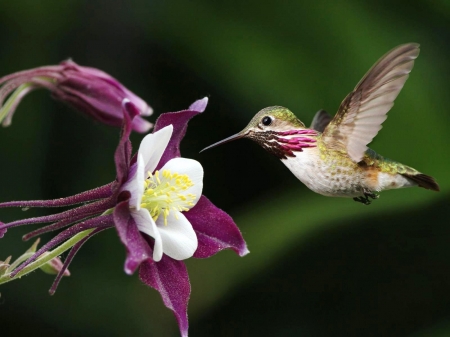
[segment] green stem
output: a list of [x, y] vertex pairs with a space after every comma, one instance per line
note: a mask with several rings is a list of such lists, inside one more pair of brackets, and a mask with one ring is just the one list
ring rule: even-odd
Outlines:
[[0, 109], [0, 121], [1, 123], [8, 114], [11, 108], [11, 107], [21, 92], [34, 84], [30, 83], [25, 83], [21, 85], [10, 95], [10, 96], [4, 105]]
[[21, 256], [10, 265], [6, 272], [6, 274], [8, 274], [10, 273], [16, 268], [23, 262], [27, 260], [27, 259], [33, 255], [34, 255], [34, 252], [29, 252], [27, 253], [26, 253]]
[[77, 234], [44, 256], [41, 257], [21, 270], [18, 274], [13, 277], [10, 277], [11, 272], [0, 277], [0, 284], [6, 283], [20, 278], [25, 275], [39, 268], [45, 264], [49, 261], [58, 256], [72, 247], [77, 243], [93, 232], [96, 229], [91, 229], [84, 231]]

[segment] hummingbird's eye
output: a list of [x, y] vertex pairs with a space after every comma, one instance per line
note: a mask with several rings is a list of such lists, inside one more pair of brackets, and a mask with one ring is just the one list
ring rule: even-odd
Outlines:
[[272, 118], [268, 116], [265, 116], [262, 120], [262, 124], [266, 126], [269, 126], [272, 122]]

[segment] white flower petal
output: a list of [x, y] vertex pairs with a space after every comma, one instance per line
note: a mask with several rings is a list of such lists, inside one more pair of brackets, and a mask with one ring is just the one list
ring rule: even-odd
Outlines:
[[182, 158], [173, 158], [165, 164], [161, 171], [168, 168], [172, 173], [185, 174], [190, 178], [194, 185], [189, 188], [185, 191], [183, 191], [183, 194], [191, 193], [195, 195], [194, 206], [201, 196], [202, 192], [204, 171], [200, 163], [192, 159]]
[[183, 260], [192, 257], [197, 248], [198, 244], [197, 236], [190, 223], [182, 213], [174, 211], [171, 211], [167, 218], [167, 225], [164, 225], [164, 217], [161, 215], [156, 221], [157, 226], [161, 236], [163, 249], [163, 253], [176, 260]]
[[140, 145], [138, 154], [142, 154], [144, 160], [145, 168], [145, 173], [154, 171], [162, 156], [168, 144], [171, 137], [173, 130], [173, 125], [168, 125], [162, 129], [152, 134], [145, 136]]
[[138, 154], [137, 163], [136, 162], [137, 167], [132, 177], [129, 177], [128, 181], [122, 186], [122, 191], [126, 190], [131, 193], [130, 203], [130, 207], [133, 207], [139, 210], [141, 202], [145, 187], [144, 186], [145, 174], [144, 170], [145, 170], [144, 160], [142, 155]]
[[158, 228], [151, 216], [148, 210], [143, 208], [139, 210], [131, 210], [131, 214], [136, 223], [139, 230], [140, 231], [154, 238], [155, 242], [153, 250], [153, 260], [157, 262], [161, 260], [163, 252], [163, 245], [162, 247], [163, 242]]

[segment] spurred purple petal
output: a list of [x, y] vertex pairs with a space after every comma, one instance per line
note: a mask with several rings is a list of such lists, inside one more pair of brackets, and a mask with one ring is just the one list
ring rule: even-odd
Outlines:
[[49, 294], [52, 295], [54, 294], [63, 276], [67, 276], [66, 271], [68, 271], [69, 266], [76, 254], [86, 241], [90, 239], [91, 237], [104, 230], [105, 230], [105, 228], [101, 228], [95, 230], [87, 236], [73, 246], [65, 260], [62, 268], [59, 272], [54, 281], [49, 291]]
[[92, 216], [98, 215], [115, 206], [117, 197], [117, 193], [109, 198], [92, 202], [64, 212], [48, 216], [37, 218], [33, 218], [25, 219], [10, 223], [7, 224], [8, 227], [26, 224], [48, 222], [55, 222], [53, 224], [38, 228], [22, 236], [22, 240], [26, 241], [34, 237], [48, 232], [53, 231], [69, 226], [69, 225]]
[[184, 110], [177, 112], [167, 113], [160, 115], [155, 124], [154, 131], [155, 132], [163, 128], [168, 125], [173, 124], [173, 130], [172, 137], [156, 169], [160, 169], [167, 162], [171, 159], [176, 157], [180, 157], [180, 143], [186, 133], [188, 121], [193, 117], [202, 112], [206, 109], [207, 100], [203, 99], [195, 102], [190, 106], [200, 110]]
[[198, 247], [193, 256], [197, 258], [206, 258], [211, 256], [224, 249], [231, 248], [242, 257], [249, 253], [245, 242], [238, 228], [230, 216], [210, 202], [205, 196], [202, 196], [196, 205], [188, 211], [183, 213], [192, 225], [197, 235], [198, 241]]
[[94, 217], [79, 223], [61, 232], [44, 245], [23, 263], [18, 267], [11, 273], [11, 278], [18, 274], [21, 270], [31, 263], [35, 261], [43, 253], [52, 249], [61, 243], [69, 239], [79, 233], [86, 230], [94, 228], [96, 229], [114, 227], [113, 217], [111, 214]]
[[111, 196], [115, 184], [114, 182], [103, 186], [68, 197], [55, 199], [45, 200], [18, 201], [4, 202], [0, 203], [0, 208], [9, 207], [61, 207], [73, 205], [87, 202], [91, 202], [100, 199], [106, 198]]
[[103, 199], [74, 208], [66, 211], [51, 215], [47, 216], [38, 217], [19, 220], [4, 224], [0, 224], [0, 229], [15, 227], [30, 224], [56, 222], [53, 227], [53, 230], [61, 228], [71, 224], [88, 217], [101, 213], [115, 205], [115, 200], [112, 200], [112, 197], [107, 199]]
[[139, 271], [139, 277], [145, 284], [155, 289], [161, 294], [164, 304], [173, 311], [178, 322], [179, 328], [182, 336], [187, 337], [188, 333], [188, 327], [187, 306], [190, 294], [190, 283], [186, 267], [183, 262], [174, 260], [164, 254], [162, 260], [156, 263], [147, 261], [142, 264]]
[[125, 263], [124, 269], [127, 274], [132, 274], [139, 266], [143, 262], [147, 260], [152, 261], [152, 251], [148, 243], [144, 239], [139, 231], [135, 222], [130, 213], [129, 204], [129, 199], [121, 202], [115, 207], [114, 214], [114, 220], [117, 231], [122, 242], [125, 246], [127, 251], [127, 257]]
[[123, 111], [123, 125], [121, 137], [117, 148], [114, 155], [115, 160], [117, 175], [117, 181], [121, 184], [125, 183], [128, 177], [130, 165], [130, 160], [132, 148], [131, 147], [131, 143], [129, 139], [129, 136], [131, 132], [131, 122], [135, 116], [136, 116], [140, 113], [135, 106], [129, 100], [125, 99], [122, 103]]

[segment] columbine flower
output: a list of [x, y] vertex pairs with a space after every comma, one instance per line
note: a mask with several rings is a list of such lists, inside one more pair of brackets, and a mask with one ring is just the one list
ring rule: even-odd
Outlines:
[[15, 226], [38, 223], [53, 223], [23, 236], [25, 240], [40, 234], [70, 226], [58, 234], [11, 273], [13, 278], [36, 259], [43, 259], [42, 254], [48, 251], [55, 256], [72, 247], [50, 290], [53, 294], [62, 276], [77, 252], [86, 241], [95, 234], [108, 228], [115, 227], [122, 242], [126, 248], [125, 272], [132, 275], [139, 267], [139, 276], [143, 282], [159, 291], [166, 306], [173, 310], [183, 336], [187, 336], [188, 325], [187, 314], [187, 305], [190, 294], [190, 283], [186, 267], [181, 260], [191, 257], [207, 258], [224, 249], [231, 248], [241, 256], [249, 253], [239, 230], [229, 215], [216, 207], [202, 194], [203, 169], [197, 161], [180, 157], [179, 145], [186, 131], [188, 121], [207, 107], [207, 97], [191, 105], [188, 110], [178, 112], [162, 114], [156, 122], [154, 133], [145, 137], [141, 143], [138, 153], [132, 158], [129, 138], [132, 118], [140, 112], [130, 101], [124, 101], [124, 124], [120, 141], [115, 153], [117, 177], [112, 183], [71, 197], [45, 201], [24, 201], [0, 203], [0, 207], [55, 207], [79, 204], [83, 205], [58, 214], [22, 220], [0, 225], [0, 235]]
[[191, 209], [199, 200], [202, 190], [203, 168], [197, 161], [183, 158], [175, 158], [170, 160], [159, 170], [155, 170], [171, 137], [173, 129], [172, 125], [169, 125], [153, 134], [147, 135], [141, 143], [137, 157], [135, 173], [122, 189], [131, 192], [130, 205], [130, 213], [140, 231], [154, 238], [153, 261], [161, 261], [163, 252], [177, 261], [192, 257], [198, 245], [196, 234], [191, 224], [182, 213]]
[[[54, 98], [60, 100], [89, 115], [99, 121], [112, 126], [121, 126], [123, 122], [122, 100], [127, 98], [136, 106], [141, 116], [148, 116], [152, 114], [152, 109], [140, 98], [127, 89], [114, 78], [104, 72], [94, 68], [80, 66], [69, 60], [54, 66], [46, 66], [14, 73], [0, 78], [0, 122], [5, 126], [10, 125], [14, 113], [18, 105], [25, 95], [36, 89], [43, 88], [50, 90]], [[132, 129], [138, 132], [147, 132], [153, 125], [137, 115], [132, 122]], [[7, 101], [4, 100], [10, 95]]]

